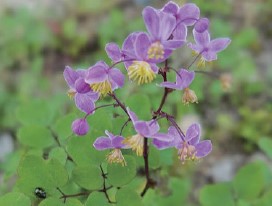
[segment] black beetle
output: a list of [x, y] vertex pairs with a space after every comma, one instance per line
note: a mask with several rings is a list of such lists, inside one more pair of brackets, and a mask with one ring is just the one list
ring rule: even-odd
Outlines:
[[36, 188], [35, 189], [35, 195], [40, 198], [45, 199], [46, 197], [46, 193], [43, 188], [39, 187], [38, 187]]

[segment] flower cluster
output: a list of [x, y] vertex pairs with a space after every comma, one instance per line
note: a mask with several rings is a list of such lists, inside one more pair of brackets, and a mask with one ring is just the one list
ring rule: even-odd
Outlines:
[[[184, 104], [197, 102], [197, 97], [194, 91], [188, 88], [195, 78], [195, 72], [189, 69], [196, 60], [199, 60], [198, 65], [204, 65], [205, 62], [213, 61], [217, 59], [217, 53], [223, 50], [230, 44], [230, 38], [218, 38], [210, 41], [209, 24], [209, 19], [200, 16], [200, 10], [195, 4], [187, 3], [181, 7], [170, 0], [162, 9], [157, 9], [148, 6], [143, 9], [142, 15], [147, 31], [140, 31], [129, 34], [120, 48], [116, 43], [111, 42], [106, 45], [105, 49], [108, 56], [114, 63], [110, 66], [101, 60], [86, 70], [79, 69], [75, 70], [67, 66], [64, 71], [64, 77], [69, 87], [68, 96], [74, 99], [76, 107], [86, 114], [83, 118], [76, 119], [72, 124], [72, 129], [75, 134], [80, 135], [87, 135], [89, 128], [86, 118], [94, 113], [99, 107], [95, 107], [96, 102], [107, 95], [114, 98], [117, 106], [121, 107], [128, 116], [128, 120], [132, 123], [136, 133], [128, 137], [124, 137], [120, 134], [116, 135], [106, 130], [105, 132], [107, 136], [98, 137], [95, 141], [93, 145], [97, 150], [104, 150], [108, 149], [112, 150], [107, 157], [108, 162], [121, 163], [124, 167], [126, 163], [121, 151], [123, 149], [130, 149], [140, 156], [144, 154], [144, 140], [152, 139], [152, 144], [159, 150], [173, 147], [178, 150], [178, 156], [182, 163], [189, 160], [196, 160], [209, 154], [213, 148], [210, 140], [200, 141], [200, 128], [199, 124], [192, 124], [184, 135], [172, 116], [161, 111], [165, 101], [167, 94], [175, 90], [183, 90], [184, 94], [182, 100]], [[125, 75], [115, 66], [122, 63], [125, 67], [126, 73], [130, 81], [135, 81], [138, 85], [150, 83], [160, 74], [163, 78], [163, 82], [157, 84], [158, 88], [163, 87], [165, 91], [160, 107], [154, 112], [152, 117], [149, 121], [139, 120], [136, 114], [123, 104], [116, 96], [114, 92], [115, 90], [124, 86], [125, 82]], [[196, 53], [196, 57], [190, 66], [177, 69], [168, 66], [168, 60], [176, 49], [183, 47], [186, 46]], [[159, 123], [160, 118], [166, 118], [171, 125], [168, 130], [168, 133], [161, 133]], [[177, 81], [173, 82], [167, 80], [167, 72], [175, 72]], [[192, 31], [194, 42], [187, 42], [188, 31]], [[160, 63], [165, 63], [161, 68]]]

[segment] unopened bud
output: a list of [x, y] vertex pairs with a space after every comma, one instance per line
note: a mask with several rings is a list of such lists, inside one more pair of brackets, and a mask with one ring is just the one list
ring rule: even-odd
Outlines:
[[87, 119], [77, 119], [73, 121], [72, 125], [72, 129], [74, 133], [80, 136], [82, 136], [88, 133], [89, 129], [89, 126], [87, 121], [85, 120]]

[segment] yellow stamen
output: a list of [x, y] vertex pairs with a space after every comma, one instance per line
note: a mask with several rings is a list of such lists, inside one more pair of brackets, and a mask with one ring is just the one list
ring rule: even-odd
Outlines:
[[192, 145], [187, 144], [189, 143], [183, 142], [182, 144], [182, 148], [178, 150], [178, 154], [180, 161], [181, 159], [182, 164], [186, 163], [184, 162], [187, 161], [195, 161], [199, 159], [196, 156], [196, 151], [194, 146]]
[[143, 61], [133, 61], [132, 66], [131, 64], [128, 68], [128, 75], [131, 80], [136, 81], [139, 85], [144, 83], [148, 83], [152, 81], [155, 77], [155, 73], [154, 72], [151, 68], [151, 67], [147, 62]]
[[102, 96], [108, 95], [107, 94], [112, 92], [112, 90], [111, 85], [108, 80], [106, 80], [106, 81], [98, 83], [91, 84], [90, 87], [91, 87], [93, 91], [100, 93], [101, 97]]
[[163, 59], [164, 57], [164, 48], [162, 44], [158, 41], [153, 43], [152, 43], [148, 50], [148, 58], [151, 59]]
[[182, 101], [185, 105], [189, 105], [189, 103], [198, 103], [198, 99], [194, 91], [189, 89], [190, 88], [185, 88], [184, 91], [184, 93], [182, 97]]
[[202, 57], [198, 60], [197, 65], [197, 67], [200, 68], [201, 67], [205, 67], [205, 62], [206, 62], [204, 58]]
[[77, 92], [72, 89], [69, 89], [67, 93], [68, 97], [72, 99], [74, 97], [76, 93]]
[[137, 156], [141, 156], [143, 155], [143, 151], [144, 137], [139, 134], [135, 134], [137, 135], [134, 135], [125, 139], [122, 143], [127, 145], [130, 146], [133, 151], [135, 151]]
[[121, 166], [126, 166], [127, 164], [124, 158], [120, 149], [114, 149], [114, 150], [110, 152], [107, 156], [107, 158], [106, 158], [109, 163], [117, 163], [123, 165]]

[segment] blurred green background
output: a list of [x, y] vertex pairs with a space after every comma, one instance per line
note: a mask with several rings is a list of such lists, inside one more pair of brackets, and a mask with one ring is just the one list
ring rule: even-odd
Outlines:
[[[255, 173], [255, 169], [261, 167], [272, 168], [272, 58], [272, 0], [195, 0], [189, 1], [198, 5], [201, 11], [201, 15], [210, 18], [212, 38], [223, 37], [230, 37], [232, 41], [229, 47], [219, 55], [218, 61], [201, 69], [231, 76], [232, 81], [229, 89], [224, 89], [220, 80], [202, 74], [198, 74], [192, 86], [198, 97], [198, 104], [188, 106], [184, 106], [181, 101], [182, 93], [176, 92], [170, 95], [165, 110], [176, 115], [181, 127], [185, 128], [194, 121], [200, 122], [203, 129], [202, 138], [210, 138], [213, 142], [213, 151], [208, 157], [196, 164], [183, 165], [170, 155], [167, 168], [172, 176], [184, 180], [176, 186], [180, 189], [183, 205], [214, 205], [209, 202], [209, 190], [215, 190], [224, 191], [224, 183], [233, 181], [235, 186], [238, 172], [241, 167], [253, 162], [244, 174]], [[20, 127], [19, 109], [34, 102], [42, 102], [54, 111], [53, 119], [75, 110], [73, 103], [66, 95], [67, 88], [62, 75], [65, 65], [69, 65], [75, 68], [87, 68], [92, 65], [98, 60], [103, 60], [110, 63], [104, 50], [105, 44], [112, 41], [117, 42], [120, 46], [129, 32], [145, 30], [141, 12], [144, 6], [150, 5], [160, 9], [166, 1], [154, 0], [47, 0], [0, 0], [0, 195], [10, 191], [16, 180], [16, 170], [21, 154], [25, 149], [18, 140], [16, 136], [17, 131]], [[132, 93], [138, 94], [143, 92], [151, 100], [151, 108], [156, 108], [160, 100], [162, 91], [154, 86], [144, 86], [140, 88], [133, 84], [123, 91], [119, 91], [118, 95], [124, 100]], [[188, 48], [184, 47], [174, 53], [171, 63], [175, 69], [189, 64], [192, 60], [191, 52]], [[247, 205], [262, 197], [258, 192], [254, 200], [238, 201], [237, 205]], [[46, 109], [38, 104], [30, 107], [33, 113]], [[258, 180], [250, 179], [253, 183], [252, 188], [260, 187], [263, 192], [264, 187], [258, 186]], [[211, 188], [202, 186], [214, 183], [220, 183]], [[165, 196], [169, 191], [163, 188], [162, 182], [162, 192]], [[181, 5], [186, 1], [174, 1]], [[191, 69], [198, 69], [194, 65]], [[259, 202], [259, 206], [266, 205]], [[268, 191], [272, 191], [270, 185]]]

